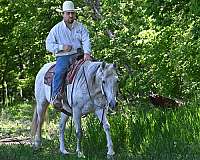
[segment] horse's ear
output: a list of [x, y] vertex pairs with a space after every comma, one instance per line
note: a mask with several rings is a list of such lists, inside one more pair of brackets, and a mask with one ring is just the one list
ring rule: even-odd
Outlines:
[[104, 62], [103, 61], [101, 65], [102, 69], [105, 69], [106, 63]]

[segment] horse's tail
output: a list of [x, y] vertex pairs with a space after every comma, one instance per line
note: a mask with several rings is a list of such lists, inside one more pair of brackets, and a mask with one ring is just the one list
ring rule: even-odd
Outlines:
[[37, 107], [35, 107], [33, 116], [31, 130], [31, 134], [32, 138], [34, 138], [37, 128], [37, 121], [38, 117], [37, 112]]
[[[34, 137], [35, 136], [38, 125], [39, 121], [38, 123], [38, 118], [37, 107], [35, 107], [33, 116], [31, 130], [31, 135], [33, 139]], [[47, 106], [49, 105], [46, 105], [42, 113], [41, 112], [41, 116], [39, 117], [41, 121], [42, 122], [40, 122], [42, 126], [43, 122], [46, 122], [47, 126], [49, 122], [48, 111], [48, 107]]]
[[[33, 118], [32, 119], [31, 134], [32, 138], [34, 138], [37, 131], [38, 127], [43, 127], [42, 126], [43, 120], [49, 103], [46, 98], [45, 85], [43, 80], [45, 75], [48, 70], [54, 63], [48, 63], [43, 66], [38, 73], [35, 80], [35, 96], [36, 104], [34, 110]], [[40, 129], [42, 128], [39, 128]]]
[[44, 128], [48, 128], [49, 122], [49, 116], [48, 111], [48, 107], [47, 107], [44, 113], [43, 122], [44, 124]]

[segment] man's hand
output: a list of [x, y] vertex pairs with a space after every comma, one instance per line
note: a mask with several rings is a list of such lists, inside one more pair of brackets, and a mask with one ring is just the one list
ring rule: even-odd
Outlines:
[[70, 52], [72, 48], [72, 46], [70, 45], [63, 45], [63, 51]]
[[84, 54], [84, 61], [91, 60], [92, 59], [90, 55], [91, 54], [85, 53]]

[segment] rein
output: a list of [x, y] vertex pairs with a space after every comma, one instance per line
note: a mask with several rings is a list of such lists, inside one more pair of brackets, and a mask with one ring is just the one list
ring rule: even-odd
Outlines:
[[[92, 101], [92, 98], [91, 93], [89, 89], [89, 85], [87, 80], [84, 65], [83, 68], [83, 73], [82, 71], [86, 84], [88, 93], [91, 101]], [[105, 98], [108, 104], [107, 94], [106, 96], [105, 92], [104, 85], [103, 86], [104, 82], [104, 80], [101, 85], [101, 87], [102, 93]], [[71, 99], [71, 103], [73, 106], [73, 95], [74, 87], [75, 83], [73, 82], [72, 86]], [[104, 105], [103, 109], [102, 118], [101, 117], [101, 122], [100, 123], [102, 127], [103, 125], [103, 118], [105, 113], [105, 109], [106, 109]], [[75, 80], [77, 76], [77, 73], [74, 78]], [[98, 66], [97, 70], [98, 70], [100, 66]], [[103, 74], [102, 70], [101, 71]], [[100, 105], [99, 107], [101, 107]], [[79, 78], [80, 80], [80, 77]]]
[[[91, 93], [90, 92], [89, 87], [86, 76], [84, 66], [83, 68], [83, 72], [86, 83], [89, 96], [91, 101], [92, 101]], [[102, 90], [103, 93], [102, 93], [105, 97], [107, 102], [108, 102], [107, 97], [105, 93], [105, 90], [103, 86], [103, 82], [101, 86]], [[105, 107], [103, 107], [103, 111], [101, 121], [100, 123], [102, 127], [103, 125], [103, 117], [105, 113]], [[99, 66], [97, 70], [98, 70], [100, 66]], [[101, 72], [102, 72], [102, 71], [101, 70]]]
[[85, 74], [85, 70], [83, 66], [83, 72], [86, 83], [87, 88], [88, 92], [89, 95], [91, 100], [92, 100], [91, 93], [90, 93], [88, 84], [87, 79]]

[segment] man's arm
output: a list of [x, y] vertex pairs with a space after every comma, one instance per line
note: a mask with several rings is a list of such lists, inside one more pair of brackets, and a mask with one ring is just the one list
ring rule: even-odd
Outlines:
[[91, 58], [91, 45], [88, 31], [84, 26], [82, 29], [82, 42], [84, 54], [84, 60], [90, 60]]
[[68, 45], [58, 44], [56, 40], [55, 33], [54, 29], [52, 29], [46, 39], [46, 47], [47, 51], [48, 51], [55, 54], [59, 53], [60, 51], [64, 51], [68, 52], [71, 51], [72, 47], [73, 46]]

